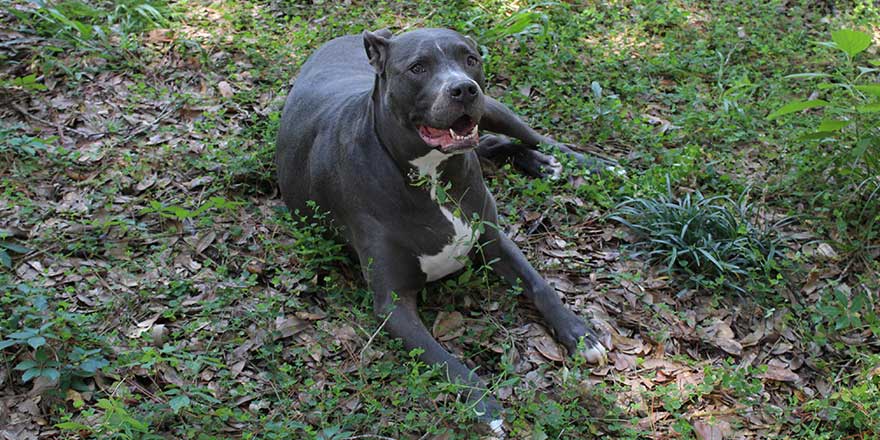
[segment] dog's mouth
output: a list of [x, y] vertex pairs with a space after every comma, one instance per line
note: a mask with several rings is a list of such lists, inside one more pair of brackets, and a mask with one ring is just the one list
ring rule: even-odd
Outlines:
[[454, 121], [450, 127], [444, 129], [431, 127], [424, 125], [417, 126], [418, 132], [423, 141], [430, 146], [434, 147], [445, 153], [449, 153], [464, 150], [476, 146], [479, 139], [477, 121], [467, 115], [463, 115]]

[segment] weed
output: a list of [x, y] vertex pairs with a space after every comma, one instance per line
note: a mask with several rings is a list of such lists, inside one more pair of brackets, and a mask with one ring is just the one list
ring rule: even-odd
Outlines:
[[639, 236], [633, 256], [645, 255], [652, 262], [664, 262], [667, 272], [686, 276], [686, 283], [710, 289], [721, 287], [746, 292], [750, 281], [759, 275], [764, 282], [772, 284], [778, 281], [785, 263], [784, 246], [787, 240], [778, 230], [794, 219], [785, 218], [772, 224], [760, 224], [756, 223], [757, 206], [748, 200], [748, 191], [743, 192], [736, 200], [726, 196], [705, 197], [698, 191], [680, 198], [675, 197], [667, 180], [667, 195], [656, 198], [628, 198], [618, 206], [616, 212], [609, 218], [628, 227]]
[[[842, 28], [831, 33], [832, 41], [819, 43], [823, 46], [838, 50], [841, 56], [833, 60], [833, 68], [828, 72], [812, 72], [791, 74], [784, 78], [791, 79], [822, 80], [816, 86], [816, 98], [789, 102], [766, 117], [770, 120], [812, 109], [823, 109], [823, 118], [817, 122], [802, 116], [799, 121], [812, 125], [812, 130], [798, 137], [797, 141], [813, 143], [818, 149], [806, 151], [810, 160], [802, 166], [797, 174], [795, 184], [804, 183], [814, 190], [815, 175], [825, 180], [811, 200], [838, 224], [838, 231], [845, 236], [852, 236], [855, 242], [847, 247], [865, 250], [880, 236], [880, 199], [877, 195], [880, 184], [876, 177], [880, 171], [880, 98], [880, 85], [873, 82], [880, 72], [880, 61], [869, 60], [870, 66], [858, 65], [857, 59], [872, 43], [870, 34]], [[825, 99], [818, 99], [819, 95], [825, 95]]]

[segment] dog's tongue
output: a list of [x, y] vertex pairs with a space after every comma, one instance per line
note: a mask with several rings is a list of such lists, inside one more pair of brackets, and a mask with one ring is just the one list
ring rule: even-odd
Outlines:
[[450, 151], [456, 151], [475, 146], [479, 138], [476, 122], [467, 116], [463, 116], [455, 121], [450, 128], [443, 129], [427, 126], [419, 126], [418, 131], [420, 136], [425, 143], [433, 147], [436, 147], [445, 152]]
[[449, 129], [440, 129], [427, 126], [420, 127], [423, 132], [432, 138], [438, 138], [449, 135]]

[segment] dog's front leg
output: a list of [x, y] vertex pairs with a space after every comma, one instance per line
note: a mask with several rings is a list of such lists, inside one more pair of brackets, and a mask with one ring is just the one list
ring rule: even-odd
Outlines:
[[467, 400], [479, 420], [487, 424], [494, 434], [502, 435], [502, 409], [498, 402], [491, 396], [485, 384], [478, 375], [444, 349], [433, 337], [424, 325], [417, 312], [417, 294], [424, 284], [424, 277], [419, 268], [408, 259], [402, 257], [403, 253], [381, 253], [370, 258], [369, 268], [365, 270], [370, 286], [374, 293], [374, 312], [382, 319], [387, 318], [385, 329], [392, 337], [401, 339], [407, 351], [417, 348], [423, 350], [419, 358], [427, 364], [444, 366], [450, 381], [464, 386]]
[[[563, 304], [556, 292], [530, 264], [517, 246], [504, 234], [494, 228], [487, 228], [484, 235], [482, 248], [484, 261], [492, 262], [492, 269], [508, 282], [515, 285], [520, 280], [525, 293], [542, 315], [553, 331], [558, 341], [566, 347], [571, 356], [579, 352], [589, 363], [604, 364], [607, 358], [607, 353], [598, 336], [588, 323], [575, 314]], [[580, 341], [583, 340], [583, 350], [578, 350]]]
[[570, 147], [551, 138], [538, 133], [523, 121], [511, 110], [505, 105], [486, 95], [485, 100], [485, 112], [480, 122], [481, 127], [487, 130], [515, 138], [523, 143], [523, 153], [526, 156], [519, 158], [522, 163], [530, 160], [536, 163], [527, 166], [532, 167], [546, 167], [547, 157], [533, 148], [540, 144], [546, 144], [554, 147], [575, 159], [578, 163], [594, 172], [600, 172], [610, 165], [595, 157], [588, 157], [575, 151]]

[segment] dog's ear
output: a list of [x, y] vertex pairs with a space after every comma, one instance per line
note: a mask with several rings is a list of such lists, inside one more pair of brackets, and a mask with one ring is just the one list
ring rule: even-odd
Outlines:
[[467, 35], [464, 36], [465, 39], [471, 47], [474, 50], [479, 52], [479, 48], [478, 44], [475, 39]]
[[382, 29], [374, 32], [366, 31], [363, 34], [365, 50], [370, 63], [375, 69], [377, 74], [382, 74], [387, 60], [388, 48], [392, 34], [388, 29]]

